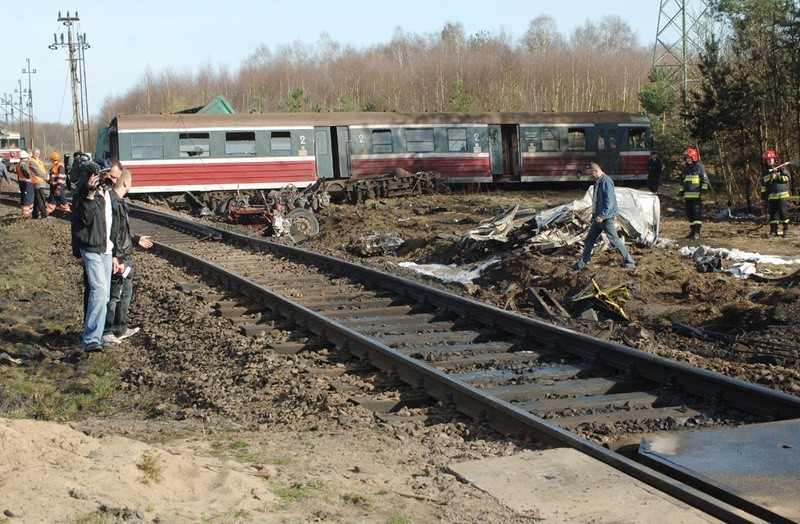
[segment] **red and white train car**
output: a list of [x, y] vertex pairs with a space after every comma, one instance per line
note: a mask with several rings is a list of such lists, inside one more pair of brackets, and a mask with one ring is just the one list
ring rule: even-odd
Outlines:
[[275, 189], [291, 184], [302, 187], [324, 178], [335, 186], [336, 181], [381, 176], [399, 167], [410, 172], [435, 171], [448, 183], [520, 183], [574, 181], [576, 170], [588, 161], [597, 161], [617, 181], [645, 181], [650, 142], [650, 125], [647, 116], [618, 112], [546, 113], [363, 113], [318, 113], [119, 115], [100, 133], [96, 158], [119, 158], [135, 175], [132, 193], [161, 193]]

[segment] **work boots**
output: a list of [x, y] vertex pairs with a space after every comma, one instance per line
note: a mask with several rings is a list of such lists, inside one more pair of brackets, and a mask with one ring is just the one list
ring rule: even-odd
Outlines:
[[771, 223], [770, 226], [770, 231], [769, 236], [772, 237], [777, 237], [778, 235], [778, 224], [776, 223]]
[[783, 237], [786, 238], [788, 237], [788, 233], [789, 225], [788, 223], [784, 223], [783, 226]]
[[699, 239], [700, 237], [700, 225], [691, 225], [690, 228], [690, 232], [687, 238], [692, 239]]

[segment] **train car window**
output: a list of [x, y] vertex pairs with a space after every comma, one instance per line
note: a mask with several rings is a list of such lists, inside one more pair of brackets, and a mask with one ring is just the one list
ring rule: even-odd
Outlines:
[[560, 151], [560, 143], [558, 131], [554, 128], [543, 128], [541, 131], [541, 151]]
[[209, 133], [179, 133], [179, 156], [183, 158], [191, 158], [208, 157], [210, 154], [210, 142]]
[[163, 135], [160, 133], [135, 133], [130, 135], [131, 139], [131, 159], [160, 159], [164, 157]]
[[393, 152], [392, 145], [392, 135], [391, 130], [373, 130], [372, 135], [373, 153], [389, 153]]
[[466, 128], [448, 128], [447, 132], [448, 136], [448, 151], [453, 152], [467, 152], [467, 132]]
[[432, 128], [428, 128], [424, 129], [405, 129], [406, 146], [407, 152], [432, 152], [435, 150], [434, 145], [434, 134]]
[[270, 142], [271, 152], [272, 156], [291, 156], [292, 151], [291, 146], [291, 136], [290, 132], [272, 132], [271, 135]]
[[568, 151], [586, 151], [586, 130], [583, 128], [568, 128]]
[[648, 149], [647, 144], [647, 128], [628, 128], [628, 142], [626, 145], [628, 150], [644, 150]]
[[617, 149], [617, 132], [615, 129], [611, 129], [610, 131], [609, 129], [609, 147], [611, 151], [616, 151]]
[[225, 140], [225, 152], [226, 156], [256, 156], [256, 151], [255, 132], [227, 132]]
[[605, 138], [602, 132], [599, 132], [597, 136], [597, 151], [605, 151]]

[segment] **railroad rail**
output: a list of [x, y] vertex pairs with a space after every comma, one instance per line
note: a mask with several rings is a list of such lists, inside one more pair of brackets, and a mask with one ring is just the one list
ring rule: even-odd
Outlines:
[[[800, 418], [800, 398], [595, 338], [509, 312], [415, 282], [321, 254], [134, 206], [131, 208], [133, 231], [154, 236], [156, 252], [196, 269], [268, 311], [267, 320], [285, 319], [386, 373], [506, 435], [538, 441], [554, 447], [572, 447], [709, 514], [728, 522], [792, 522], [790, 518], [739, 495], [697, 478], [673, 475], [651, 463], [643, 464], [630, 453], [635, 440], [624, 435], [672, 433], [699, 425], [706, 431]], [[614, 432], [622, 444], [600, 444], [599, 436]]]
[[800, 398], [568, 330], [333, 257], [140, 208], [132, 208], [132, 230], [155, 237], [158, 252], [197, 269], [270, 312], [268, 317], [286, 319], [370, 364], [504, 434], [532, 439], [555, 447], [572, 447], [695, 507], [729, 522], [788, 522], [792, 521], [735, 493], [689, 478], [676, 479], [630, 457], [626, 445], [614, 450], [597, 442], [597, 432], [646, 433], [672, 432], [691, 427], [721, 428], [800, 418]]

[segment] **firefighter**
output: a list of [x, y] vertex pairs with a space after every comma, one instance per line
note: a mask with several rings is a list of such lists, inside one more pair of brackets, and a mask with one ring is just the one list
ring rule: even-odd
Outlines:
[[20, 194], [20, 201], [21, 215], [23, 219], [30, 218], [33, 209], [34, 197], [34, 187], [30, 180], [31, 176], [29, 166], [29, 153], [25, 150], [21, 150], [19, 156], [19, 161], [17, 165], [17, 175]]
[[787, 168], [777, 166], [777, 156], [775, 150], [767, 150], [762, 156], [762, 164], [761, 193], [770, 221], [770, 237], [778, 237], [779, 224], [782, 224], [782, 233], [785, 239], [788, 233], [789, 215], [789, 190], [791, 179], [791, 174]]
[[47, 203], [47, 212], [50, 213], [57, 208], [64, 211], [69, 211], [70, 207], [68, 203], [66, 194], [67, 188], [67, 182], [65, 166], [61, 161], [58, 152], [54, 152], [49, 156], [53, 164], [49, 171], [50, 194]]
[[685, 203], [687, 218], [690, 224], [690, 232], [687, 238], [696, 239], [700, 239], [700, 232], [702, 224], [702, 202], [709, 187], [709, 180], [705, 169], [703, 165], [699, 160], [699, 155], [696, 149], [688, 148], [684, 153], [686, 164], [682, 171], [681, 178], [681, 185], [679, 191], [679, 195], [683, 197]]

